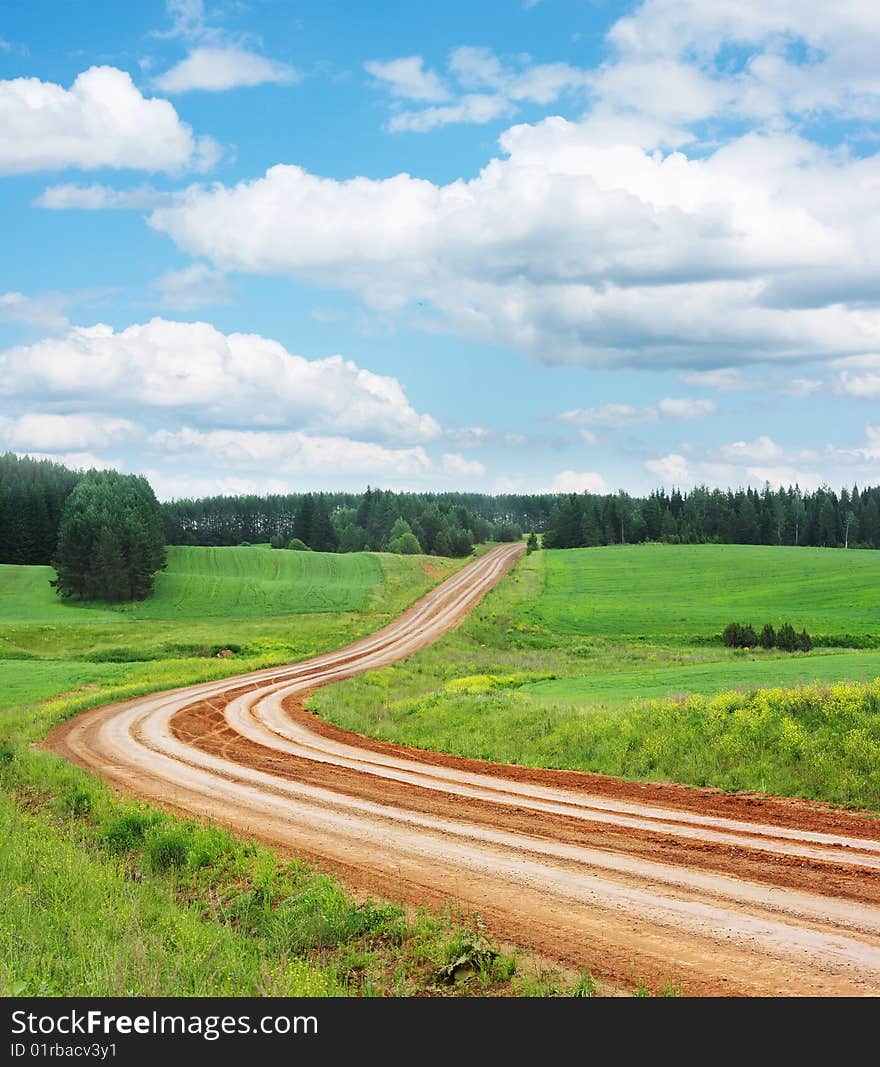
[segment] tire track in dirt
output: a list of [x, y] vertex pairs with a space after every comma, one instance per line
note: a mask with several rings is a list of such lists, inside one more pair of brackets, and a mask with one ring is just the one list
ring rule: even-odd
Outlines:
[[571, 968], [588, 968], [611, 984], [631, 988], [639, 977], [658, 984], [674, 981], [693, 994], [880, 994], [880, 823], [868, 818], [798, 802], [626, 782], [598, 775], [508, 767], [412, 750], [347, 733], [304, 712], [300, 701], [312, 689], [404, 658], [456, 626], [513, 565], [524, 546], [511, 544], [488, 553], [442, 584], [388, 626], [346, 648], [294, 665], [148, 696], [85, 713], [53, 730], [46, 746], [100, 775], [123, 792], [217, 821], [317, 863], [359, 889], [412, 903], [433, 905], [451, 899], [480, 912], [496, 934]]

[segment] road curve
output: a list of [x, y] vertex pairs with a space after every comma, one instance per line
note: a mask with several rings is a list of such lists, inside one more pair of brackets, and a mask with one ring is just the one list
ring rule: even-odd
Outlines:
[[44, 744], [130, 795], [219, 822], [330, 869], [358, 889], [421, 905], [453, 900], [480, 912], [492, 932], [569, 968], [589, 969], [613, 987], [631, 988], [640, 977], [657, 986], [676, 982], [685, 993], [705, 995], [880, 995], [880, 821], [800, 803], [667, 785], [628, 783], [600, 775], [510, 767], [428, 753], [367, 739], [322, 722], [302, 709], [303, 696], [314, 688], [403, 659], [455, 627], [512, 566], [524, 548], [518, 543], [494, 549], [433, 590], [392, 624], [344, 649], [300, 663], [152, 695], [89, 711], [55, 728]]

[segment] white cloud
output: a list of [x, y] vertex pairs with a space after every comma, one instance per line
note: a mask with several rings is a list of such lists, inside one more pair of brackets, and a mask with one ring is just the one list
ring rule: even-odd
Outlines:
[[484, 447], [495, 440], [496, 434], [488, 428], [479, 426], [455, 427], [445, 430], [445, 438], [458, 448], [470, 449]]
[[93, 448], [118, 447], [140, 434], [138, 427], [131, 421], [100, 414], [72, 414], [68, 415], [37, 413], [27, 413], [15, 419], [0, 418], [0, 438], [5, 446], [17, 450], [35, 450], [39, 452], [53, 453], [88, 450]]
[[47, 187], [41, 195], [34, 200], [34, 205], [52, 210], [78, 209], [83, 210], [142, 210], [153, 209], [172, 198], [174, 194], [162, 192], [147, 184], [129, 189], [117, 189], [101, 184], [95, 184], [84, 186], [68, 183]]
[[705, 417], [712, 414], [716, 411], [716, 405], [711, 399], [699, 398], [664, 398], [659, 401], [657, 405], [658, 414], [663, 418], [680, 419], [696, 419]]
[[[655, 405], [638, 408], [631, 405], [614, 403], [592, 408], [573, 409], [565, 412], [558, 416], [560, 421], [570, 422], [582, 426], [599, 426], [616, 428], [636, 423], [651, 422], [661, 419], [690, 420], [705, 417], [715, 412], [716, 406], [712, 400], [700, 398], [663, 398]], [[584, 438], [589, 443], [597, 443], [594, 435], [588, 433]]]
[[405, 111], [395, 114], [389, 122], [388, 127], [392, 132], [426, 132], [441, 126], [458, 123], [482, 124], [510, 114], [512, 110], [511, 103], [501, 96], [489, 94], [469, 94], [462, 97], [454, 104], [431, 107], [416, 111]]
[[62, 402], [84, 408], [99, 396], [116, 411], [144, 409], [186, 411], [201, 422], [292, 427], [416, 443], [430, 440], [440, 433], [434, 418], [415, 412], [397, 379], [374, 374], [337, 355], [313, 361], [290, 353], [278, 342], [253, 334], [223, 334], [205, 322], [186, 323], [157, 319], [116, 332], [110, 326], [74, 327], [62, 336], [11, 348], [0, 354], [0, 396], [29, 399], [33, 403]]
[[780, 458], [783, 454], [782, 448], [768, 436], [762, 435], [752, 442], [739, 441], [721, 447], [720, 452], [725, 459], [735, 462], [751, 461], [756, 462], [766, 462]]
[[880, 355], [871, 353], [862, 356], [846, 358], [834, 362], [834, 367], [839, 370], [834, 385], [837, 392], [848, 396], [863, 399], [875, 399], [880, 397]]
[[29, 297], [19, 292], [8, 292], [0, 295], [0, 322], [12, 322], [53, 331], [68, 327], [68, 319], [63, 310], [69, 299], [60, 294], [48, 294], [38, 297]]
[[[604, 67], [599, 87], [608, 101], [666, 115], [677, 108], [691, 111], [689, 117], [698, 118], [722, 112], [764, 120], [782, 114], [807, 115], [831, 111], [842, 116], [865, 119], [880, 115], [880, 82], [876, 74], [876, 56], [880, 47], [880, 21], [874, 4], [859, 2], [829, 4], [816, 0], [736, 0], [645, 0], [633, 14], [619, 20], [608, 35], [618, 54]], [[635, 87], [641, 86], [642, 96], [635, 95]]]
[[421, 317], [478, 340], [511, 346], [545, 363], [679, 367], [691, 372], [746, 363], [847, 357], [880, 350], [880, 309], [814, 291], [810, 306], [778, 306], [765, 298], [772, 281], [846, 267], [850, 277], [873, 280], [880, 271], [880, 216], [875, 212], [880, 156], [857, 159], [822, 148], [790, 134], [748, 135], [696, 157], [635, 144], [637, 127], [551, 118], [533, 126], [513, 126], [500, 140], [508, 158], [492, 159], [477, 177], [440, 186], [405, 174], [381, 180], [320, 178], [294, 166], [275, 165], [262, 178], [230, 187], [191, 188], [178, 201], [151, 214], [151, 224], [192, 255], [209, 259], [224, 270], [293, 275], [318, 284], [355, 291], [372, 308], [395, 314], [422, 303]]
[[731, 392], [759, 388], [761, 383], [751, 376], [747, 376], [740, 369], [728, 367], [704, 371], [693, 371], [683, 372], [679, 377], [683, 383], [703, 388], [709, 388], [721, 392]]
[[652, 420], [656, 418], [656, 411], [652, 408], [638, 408], [625, 404], [611, 403], [600, 407], [573, 409], [562, 413], [558, 416], [559, 420], [585, 426], [589, 425], [611, 427], [615, 428], [639, 422]]
[[102, 457], [88, 452], [19, 452], [18, 455], [27, 455], [35, 459], [46, 459], [63, 465], [75, 470], [122, 470], [123, 464], [119, 459]]
[[250, 87], [266, 84], [292, 85], [301, 80], [301, 75], [289, 64], [270, 59], [241, 47], [231, 45], [222, 47], [200, 47], [193, 50], [182, 60], [168, 71], [154, 79], [153, 83], [161, 92], [180, 93], [194, 90], [211, 91], [223, 91], [240, 87]]
[[191, 310], [202, 306], [228, 303], [230, 299], [230, 288], [223, 273], [202, 263], [195, 263], [179, 270], [168, 270], [153, 282], [153, 287], [159, 291], [161, 306], [178, 310]]
[[821, 380], [802, 377], [795, 377], [783, 382], [779, 387], [779, 391], [787, 395], [798, 397], [804, 397], [809, 396], [819, 391], [823, 388], [823, 383]]
[[467, 460], [461, 453], [443, 453], [442, 458], [443, 472], [452, 477], [468, 479], [479, 478], [486, 474], [486, 467], [478, 461]]
[[364, 64], [366, 70], [381, 83], [385, 84], [393, 96], [414, 101], [438, 101], [447, 100], [451, 95], [435, 72], [424, 69], [424, 59], [420, 56], [414, 55], [385, 62], [371, 61]]
[[646, 461], [645, 466], [647, 470], [656, 476], [663, 484], [672, 485], [681, 485], [690, 484], [691, 480], [690, 470], [687, 461], [684, 456], [676, 453], [671, 453], [662, 457]]
[[446, 82], [436, 72], [424, 69], [424, 60], [418, 54], [385, 62], [368, 62], [364, 67], [397, 98], [415, 102], [445, 105], [395, 112], [387, 126], [392, 131], [425, 132], [437, 127], [456, 123], [483, 124], [516, 112], [522, 102], [549, 105], [565, 93], [586, 91], [592, 83], [591, 73], [564, 63], [533, 64], [528, 56], [519, 56], [506, 63], [486, 47], [460, 46], [450, 52]]
[[159, 430], [149, 439], [155, 452], [171, 458], [185, 456], [188, 462], [224, 469], [265, 469], [267, 465], [290, 476], [331, 477], [335, 480], [344, 477], [360, 480], [372, 477], [408, 478], [430, 473], [433, 464], [421, 446], [406, 448], [389, 448], [379, 443], [359, 441], [336, 435], [313, 435], [300, 432], [270, 432], [230, 430], [226, 429], [206, 431], [185, 427], [178, 431]]
[[213, 164], [219, 155], [216, 143], [209, 137], [195, 137], [189, 125], [181, 121], [173, 106], [166, 100], [143, 97], [127, 73], [112, 67], [93, 67], [78, 75], [70, 89], [32, 77], [0, 81], [0, 172], [19, 173], [66, 168], [90, 169], [109, 168], [175, 172], [190, 168], [205, 168]]
[[547, 491], [551, 493], [609, 493], [609, 488], [603, 476], [596, 472], [579, 472], [572, 470], [565, 470], [554, 476]]

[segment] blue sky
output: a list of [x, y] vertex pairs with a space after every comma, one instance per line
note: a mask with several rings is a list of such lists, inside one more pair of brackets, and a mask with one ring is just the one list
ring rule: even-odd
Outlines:
[[0, 409], [0, 448], [147, 473], [162, 498], [209, 493], [365, 487], [507, 491], [648, 490], [658, 485], [866, 484], [880, 482], [880, 81], [880, 9], [868, 0], [836, 5], [800, 0], [648, 0], [642, 4], [559, 0], [444, 4], [174, 0], [126, 5], [10, 1], [0, 17]]

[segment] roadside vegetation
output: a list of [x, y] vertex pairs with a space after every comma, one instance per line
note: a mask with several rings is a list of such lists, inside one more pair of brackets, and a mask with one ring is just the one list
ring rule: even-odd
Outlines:
[[[340, 726], [389, 740], [481, 759], [602, 772], [634, 778], [773, 793], [880, 810], [880, 639], [880, 618], [874, 593], [880, 578], [880, 559], [873, 554], [746, 546], [645, 546], [535, 552], [521, 560], [510, 578], [488, 596], [458, 630], [403, 663], [315, 692], [308, 705]], [[721, 630], [732, 615], [789, 618], [800, 630], [808, 626], [817, 647], [810, 653], [724, 647]]]
[[[55, 724], [85, 709], [143, 693], [281, 663], [336, 647], [383, 624], [464, 562], [422, 557], [302, 555], [256, 548], [172, 550], [154, 597], [136, 606], [64, 604], [49, 588], [49, 568], [0, 566], [0, 890], [0, 995], [541, 995], [570, 992], [567, 979], [487, 941], [476, 915], [412, 913], [386, 902], [355, 899], [332, 878], [223, 831], [121, 799], [99, 781], [33, 745]], [[261, 613], [282, 608], [287, 614], [264, 618]], [[237, 651], [217, 659], [220, 649]]]

